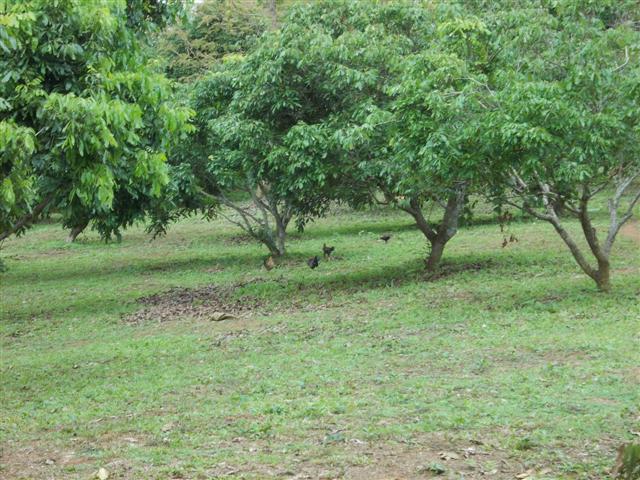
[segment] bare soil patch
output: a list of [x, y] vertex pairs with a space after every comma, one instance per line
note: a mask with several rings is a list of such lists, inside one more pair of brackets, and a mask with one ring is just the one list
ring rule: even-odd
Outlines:
[[0, 451], [0, 479], [28, 479], [63, 478], [63, 471], [72, 467], [82, 469], [82, 465], [90, 463], [91, 459], [78, 451], [67, 449], [58, 449], [40, 442], [35, 441], [29, 444], [14, 444], [10, 442], [5, 443]]
[[425, 272], [424, 275], [425, 280], [430, 281], [438, 280], [452, 276], [456, 274], [467, 272], [478, 272], [496, 267], [496, 262], [492, 260], [464, 263], [448, 263], [444, 262], [437, 271], [431, 272]]
[[[434, 433], [403, 441], [381, 441], [371, 442], [336, 434], [316, 440], [317, 448], [315, 453], [311, 450], [302, 452], [289, 462], [280, 466], [266, 465], [259, 462], [238, 463], [222, 462], [207, 473], [213, 477], [242, 478], [287, 478], [299, 480], [306, 479], [394, 480], [451, 479], [485, 479], [502, 480], [555, 478], [559, 467], [531, 461], [486, 441], [453, 438], [443, 433]], [[269, 455], [275, 450], [271, 442], [259, 441], [237, 438], [230, 443], [222, 443], [217, 447], [230, 452], [250, 452], [256, 455]], [[328, 445], [325, 438], [334, 438]]]
[[633, 220], [628, 222], [621, 228], [620, 233], [625, 237], [635, 241], [640, 246], [640, 221]]
[[252, 297], [237, 297], [235, 293], [237, 289], [241, 288], [244, 284], [233, 285], [227, 287], [213, 284], [195, 288], [189, 288], [175, 287], [163, 292], [140, 298], [138, 302], [145, 307], [123, 318], [128, 323], [138, 324], [150, 322], [164, 322], [182, 318], [189, 318], [201, 320], [217, 320], [220, 314], [225, 314], [235, 317], [245, 317], [263, 306], [262, 302]]
[[[558, 478], [563, 473], [562, 466], [557, 459], [545, 462], [532, 451], [518, 452], [502, 447], [492, 438], [465, 437], [438, 432], [405, 439], [369, 441], [358, 439], [340, 431], [333, 431], [313, 439], [307, 438], [307, 447], [279, 465], [263, 463], [259, 457], [275, 454], [284, 445], [297, 439], [291, 438], [275, 438], [260, 440], [238, 437], [228, 441], [215, 441], [206, 447], [228, 452], [230, 458], [241, 456], [242, 460], [227, 460], [207, 468], [208, 478], [253, 479], [277, 478], [302, 479], [388, 480], [457, 479], [478, 480], [530, 480]], [[0, 479], [8, 478], [97, 478], [95, 473], [100, 465], [108, 471], [111, 478], [131, 480], [141, 478], [179, 478], [187, 480], [201, 478], [192, 471], [184, 471], [173, 477], [154, 476], [153, 468], [135, 463], [125, 455], [131, 445], [141, 447], [152, 445], [147, 438], [125, 434], [108, 434], [96, 439], [74, 439], [56, 448], [37, 441], [26, 444], [6, 445], [0, 457]], [[569, 458], [579, 463], [594, 455], [606, 455], [611, 457], [612, 465], [618, 443], [614, 439], [603, 438], [597, 445], [565, 446], [559, 444], [556, 448], [561, 457]], [[97, 465], [96, 460], [82, 453], [92, 448], [110, 451], [109, 455]], [[581, 478], [592, 480], [602, 480], [599, 471]], [[254, 416], [234, 416], [227, 419], [231, 423]], [[176, 425], [168, 424], [162, 432], [172, 430]], [[503, 436], [513, 433], [505, 430]]]

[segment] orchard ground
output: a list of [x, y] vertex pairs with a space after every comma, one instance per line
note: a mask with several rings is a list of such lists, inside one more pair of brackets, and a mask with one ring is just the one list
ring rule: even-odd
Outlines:
[[[93, 232], [68, 245], [59, 224], [40, 225], [24, 237], [5, 242], [2, 253], [9, 270], [2, 274], [2, 394], [0, 479], [94, 478], [101, 467], [114, 479], [299, 478], [606, 479], [620, 444], [639, 439], [640, 423], [640, 231], [637, 223], [627, 226], [615, 245], [612, 294], [601, 294], [579, 269], [550, 225], [531, 221], [514, 221], [506, 231], [519, 239], [502, 249], [503, 234], [488, 214], [462, 229], [446, 248], [444, 265], [437, 275], [425, 275], [422, 265], [427, 246], [407, 215], [389, 210], [361, 212], [342, 211], [311, 224], [303, 235], [291, 234], [288, 257], [271, 272], [261, 267], [267, 251], [221, 221], [185, 220], [172, 227], [166, 237], [151, 242], [142, 227], [126, 231], [122, 243], [103, 244]], [[311, 271], [305, 259], [322, 252], [323, 242], [336, 247], [335, 257]], [[238, 317], [216, 322], [211, 320], [213, 313], [226, 310]], [[377, 238], [386, 231], [393, 235], [387, 245]]]

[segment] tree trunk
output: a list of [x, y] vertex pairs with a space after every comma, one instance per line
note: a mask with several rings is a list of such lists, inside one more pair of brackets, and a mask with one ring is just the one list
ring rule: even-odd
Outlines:
[[282, 227], [280, 223], [276, 221], [276, 231], [264, 230], [260, 240], [269, 250], [272, 256], [277, 257], [281, 257], [285, 255], [286, 251], [285, 243], [286, 241], [286, 227]]
[[88, 220], [72, 228], [67, 238], [67, 243], [74, 243], [78, 235], [84, 231], [88, 225], [89, 221]]
[[556, 231], [567, 246], [580, 267], [589, 277], [593, 279], [600, 291], [609, 292], [611, 288], [610, 281], [610, 267], [609, 254], [601, 247], [595, 230], [588, 215], [588, 201], [590, 197], [584, 196], [581, 200], [579, 211], [577, 213], [583, 232], [585, 238], [593, 256], [597, 262], [597, 268], [592, 266], [582, 252], [580, 248], [562, 224], [554, 208], [545, 198], [545, 202], [547, 210], [547, 214], [541, 214], [537, 212], [531, 207], [523, 204], [523, 210], [537, 218], [551, 223]]
[[436, 270], [440, 263], [444, 250], [446, 244], [448, 239], [441, 238], [437, 238], [430, 242], [431, 249], [427, 259], [425, 260], [425, 264], [427, 271], [432, 271]]
[[579, 218], [585, 238], [597, 263], [597, 269], [592, 277], [595, 281], [599, 290], [605, 292], [609, 292], [611, 288], [610, 281], [610, 267], [609, 254], [607, 250], [603, 249], [599, 242], [596, 230], [593, 226], [588, 213], [588, 204], [591, 197], [589, 190], [585, 185], [583, 192], [583, 196], [580, 203]]
[[281, 256], [285, 255], [286, 251], [285, 249], [286, 233], [285, 227], [283, 227], [278, 221], [277, 228], [277, 238], [276, 242], [278, 251], [279, 251]]
[[274, 240], [273, 235], [269, 234], [261, 239], [261, 241], [268, 249], [270, 253], [273, 257], [280, 257], [284, 256], [286, 252], [284, 238], [280, 238], [278, 235]]
[[603, 292], [610, 292], [611, 288], [610, 279], [610, 266], [609, 261], [603, 262], [598, 261], [599, 264], [595, 279], [598, 289]]
[[45, 209], [54, 199], [54, 194], [50, 192], [40, 203], [34, 207], [33, 211], [23, 217], [12, 227], [6, 231], [0, 233], [0, 241], [4, 240], [13, 234], [20, 231], [21, 229], [29, 227], [33, 223], [37, 220], [39, 216]]
[[278, 25], [277, 11], [276, 0], [267, 0], [267, 8], [269, 15], [271, 18], [272, 27], [274, 30], [277, 29]]
[[262, 234], [260, 240], [269, 250], [273, 257], [281, 257], [285, 255], [286, 251], [286, 230], [288, 221], [285, 223], [280, 215], [274, 216], [275, 224], [275, 228], [272, 230], [268, 224], [262, 225]]
[[423, 214], [419, 202], [415, 199], [410, 200], [409, 207], [404, 208], [405, 211], [412, 215], [415, 220], [419, 230], [423, 233], [430, 245], [431, 249], [429, 256], [425, 261], [426, 269], [430, 271], [437, 269], [441, 261], [446, 244], [457, 232], [459, 220], [465, 200], [466, 188], [466, 184], [462, 184], [448, 198], [442, 220], [439, 225], [431, 226]]

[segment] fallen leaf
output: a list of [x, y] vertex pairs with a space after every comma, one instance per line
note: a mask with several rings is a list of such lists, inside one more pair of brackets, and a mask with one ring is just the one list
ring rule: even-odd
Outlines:
[[104, 468], [100, 468], [97, 473], [96, 477], [100, 480], [107, 480], [109, 477], [109, 472]]
[[533, 476], [535, 474], [535, 470], [531, 469], [517, 475], [516, 476], [517, 479], [526, 479]]
[[211, 320], [214, 321], [220, 321], [228, 319], [231, 319], [238, 318], [233, 315], [223, 312], [213, 312], [211, 316]]
[[423, 467], [418, 468], [419, 473], [423, 473], [428, 472], [432, 473], [436, 475], [441, 475], [445, 473], [446, 473], [446, 468], [442, 465], [435, 462]]
[[166, 433], [167, 432], [171, 431], [174, 427], [174, 423], [172, 422], [170, 422], [162, 426], [161, 431]]
[[460, 458], [456, 453], [450, 452], [440, 452], [439, 455], [440, 458], [444, 460], [456, 460]]

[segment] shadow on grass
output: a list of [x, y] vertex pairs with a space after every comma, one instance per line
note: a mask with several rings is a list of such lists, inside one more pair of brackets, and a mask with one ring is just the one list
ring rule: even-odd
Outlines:
[[115, 277], [136, 274], [142, 275], [162, 272], [179, 273], [189, 271], [201, 271], [207, 267], [219, 267], [223, 270], [228, 267], [245, 267], [249, 266], [258, 269], [262, 264], [262, 260], [267, 255], [258, 253], [249, 253], [245, 255], [233, 254], [221, 256], [217, 256], [211, 255], [181, 259], [168, 259], [164, 257], [158, 260], [154, 259], [142, 260], [134, 264], [122, 260], [112, 261], [106, 259], [88, 266], [85, 262], [77, 264], [77, 268], [65, 271], [53, 268], [41, 271], [10, 272], [12, 283], [27, 283], [35, 281], [39, 283], [78, 279], [79, 283], [95, 277]]
[[[525, 285], [511, 258], [494, 258], [490, 254], [482, 255], [461, 255], [444, 261], [439, 270], [433, 273], [425, 272], [422, 260], [418, 258], [391, 265], [372, 268], [363, 268], [325, 274], [318, 270], [310, 271], [306, 265], [299, 267], [307, 270], [304, 275], [295, 279], [287, 278], [292, 272], [256, 270], [253, 278], [225, 285], [235, 290], [234, 297], [259, 299], [264, 305], [266, 315], [274, 309], [285, 308], [287, 312], [301, 305], [331, 303], [335, 297], [343, 300], [352, 294], [392, 289], [413, 285], [424, 285], [425, 293], [432, 289], [432, 295], [440, 295], [444, 303], [472, 303], [482, 310], [492, 310], [498, 305], [501, 312], [520, 310], [527, 311], [554, 310], [579, 301], [584, 309], [589, 310], [589, 306], [600, 301], [603, 294], [599, 293], [586, 277], [573, 281], [556, 282], [552, 292], [547, 286], [547, 281], [543, 278]], [[8, 318], [9, 322], [23, 324], [30, 319], [35, 320], [41, 317], [45, 320], [56, 314], [83, 316], [98, 312], [106, 318], [127, 313], [134, 307], [137, 298], [131, 294], [120, 296], [115, 291], [113, 296], [84, 298], [39, 312], [23, 312]], [[553, 276], [565, 270], [553, 260], [522, 259], [516, 264], [525, 268], [535, 266], [545, 269], [545, 276]], [[482, 277], [499, 276], [504, 282], [504, 289], [487, 296], [482, 291], [474, 292], [483, 282]], [[611, 302], [639, 294], [630, 285], [618, 284], [613, 293], [606, 295]], [[458, 286], [468, 286], [469, 297], [452, 298], [442, 284], [450, 285], [449, 278], [455, 278]], [[180, 262], [182, 268], [192, 267], [194, 262]], [[164, 289], [144, 292], [144, 294], [163, 292], [169, 289], [168, 285]], [[165, 262], [174, 266], [177, 262]]]
[[304, 239], [330, 238], [337, 235], [357, 235], [361, 233], [369, 233], [379, 235], [386, 233], [398, 233], [408, 231], [417, 231], [417, 227], [415, 223], [404, 221], [399, 221], [394, 224], [387, 223], [383, 225], [379, 224], [370, 224], [356, 223], [349, 225], [341, 225], [337, 226], [329, 225], [315, 225], [311, 226], [303, 232], [292, 231], [289, 236], [292, 239], [306, 240]]
[[462, 274], [481, 274], [494, 273], [507, 274], [512, 268], [512, 263], [499, 261], [489, 255], [466, 255], [453, 259], [447, 259], [436, 272], [426, 272], [423, 258], [418, 257], [399, 263], [373, 268], [362, 268], [341, 272], [333, 272], [329, 275], [323, 275], [321, 270], [315, 270], [302, 278], [288, 282], [280, 277], [271, 281], [267, 279], [263, 282], [255, 283], [240, 289], [239, 294], [266, 296], [275, 301], [305, 300], [310, 297], [321, 298], [386, 288], [393, 288], [413, 284], [426, 284], [435, 283]]

